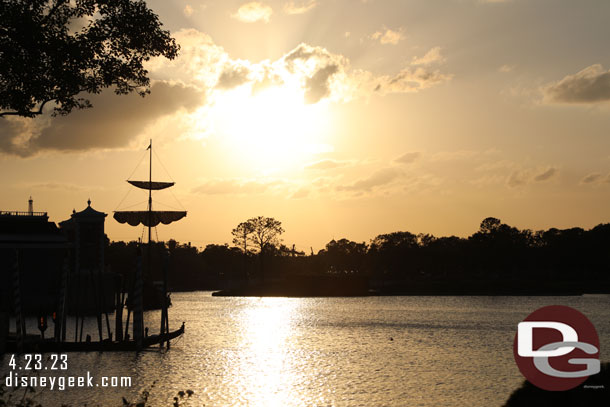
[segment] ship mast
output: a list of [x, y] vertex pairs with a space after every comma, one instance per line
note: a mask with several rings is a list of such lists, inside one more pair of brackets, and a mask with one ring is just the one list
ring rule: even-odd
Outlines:
[[[152, 181], [152, 138], [147, 149], [149, 151], [149, 181], [143, 181], [127, 180], [127, 182], [136, 187], [142, 189], [147, 189], [149, 193], [148, 202], [148, 207], [146, 211], [114, 211], [114, 219], [121, 223], [127, 223], [132, 226], [136, 226], [140, 224], [148, 227], [148, 251], [147, 255], [148, 265], [148, 276], [152, 277], [152, 227], [156, 227], [159, 223], [168, 224], [186, 217], [187, 211], [153, 211], [152, 206], [152, 190], [162, 190], [173, 186], [175, 182], [162, 182]], [[134, 293], [134, 328], [133, 326], [134, 339], [140, 344], [143, 337], [143, 303], [142, 299], [143, 279], [140, 260], [139, 265], [136, 269], [136, 279]], [[168, 313], [167, 309], [168, 305], [167, 294], [167, 270], [168, 264], [166, 264], [163, 271], [163, 286], [162, 311], [160, 333], [161, 336], [169, 332]], [[166, 345], [169, 347], [169, 338]]]
[[[149, 255], [148, 253], [149, 261], [149, 271], [150, 269], [150, 260], [151, 238], [151, 233], [152, 203], [152, 188], [149, 189], [148, 212], [148, 235]], [[149, 150], [149, 183], [152, 184], [152, 139], [150, 139]]]

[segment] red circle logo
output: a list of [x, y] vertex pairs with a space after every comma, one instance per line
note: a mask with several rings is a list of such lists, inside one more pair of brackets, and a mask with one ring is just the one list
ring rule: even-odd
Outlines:
[[590, 376], [599, 372], [600, 368], [599, 357], [599, 339], [594, 326], [584, 314], [568, 306], [553, 305], [540, 308], [532, 313], [520, 323], [514, 341], [513, 352], [516, 363], [520, 371], [530, 383], [545, 390], [558, 391], [569, 390], [581, 384]]

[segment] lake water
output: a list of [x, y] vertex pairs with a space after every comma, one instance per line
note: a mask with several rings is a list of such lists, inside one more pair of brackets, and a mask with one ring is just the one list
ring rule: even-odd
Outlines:
[[[193, 396], [181, 405], [231, 406], [500, 406], [523, 380], [513, 360], [512, 345], [517, 323], [540, 306], [559, 304], [571, 306], [586, 314], [596, 327], [601, 341], [601, 360], [610, 360], [610, 296], [554, 297], [415, 297], [313, 298], [244, 298], [212, 297], [210, 292], [173, 293], [173, 306], [170, 310], [170, 328], [175, 329], [186, 321], [186, 334], [167, 352], [69, 354], [67, 375], [91, 374], [97, 379], [102, 376], [129, 376], [133, 380], [130, 388], [98, 388], [57, 391], [38, 390], [36, 398], [44, 407], [65, 404], [76, 406], [84, 405], [121, 406], [123, 396], [134, 402], [144, 389], [150, 391], [149, 403], [154, 406], [170, 406], [178, 390], [194, 390]], [[152, 332], [158, 330], [160, 312], [148, 312], [145, 319]], [[89, 321], [88, 329], [93, 338], [97, 338], [94, 321]], [[4, 356], [0, 370], [0, 375], [7, 372], [8, 357]]]

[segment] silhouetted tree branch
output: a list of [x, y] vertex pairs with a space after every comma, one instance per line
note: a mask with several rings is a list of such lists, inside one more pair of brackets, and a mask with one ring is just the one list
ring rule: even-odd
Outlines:
[[53, 114], [66, 115], [73, 110], [91, 107], [90, 101], [78, 95], [82, 93], [100, 93], [104, 88], [113, 87], [116, 94], [127, 94], [134, 91], [143, 97], [150, 92], [150, 82], [143, 64], [152, 57], [163, 56], [170, 59], [176, 58], [179, 47], [168, 31], [163, 30], [157, 15], [141, 0], [2, 0], [0, 7], [0, 117], [11, 116], [34, 117], [42, 114], [45, 106], [54, 101]]

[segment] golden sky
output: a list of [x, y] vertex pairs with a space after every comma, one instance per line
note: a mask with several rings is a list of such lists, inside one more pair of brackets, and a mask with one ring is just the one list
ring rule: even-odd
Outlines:
[[[158, 227], [159, 240], [175, 239], [197, 245], [231, 242], [230, 230], [245, 219], [262, 214], [283, 221], [285, 244], [318, 251], [333, 237], [366, 241], [381, 233], [404, 230], [416, 233], [466, 236], [474, 232], [482, 219], [490, 215], [519, 228], [590, 227], [610, 220], [610, 56], [608, 50], [610, 3], [606, 1], [478, 0], [410, 1], [403, 0], [205, 1], [151, 0], [147, 2], [181, 45], [181, 54], [175, 61], [153, 60], [148, 67], [153, 82], [151, 95], [143, 99], [135, 95], [117, 96], [108, 91], [91, 98], [94, 108], [58, 118], [0, 119], [0, 209], [25, 211], [30, 194], [37, 210], [46, 211], [56, 223], [69, 217], [72, 209], [83, 210], [89, 197], [95, 209], [111, 214], [115, 209], [146, 209], [146, 192], [133, 190], [124, 182], [144, 156], [150, 137], [161, 162], [153, 159], [153, 179], [176, 181], [174, 189], [155, 194], [156, 209], [187, 209], [187, 218], [173, 225]], [[142, 230], [119, 224], [109, 217], [105, 227], [111, 240], [133, 240], [141, 236]], [[132, 178], [146, 178], [146, 161], [142, 161]]]

